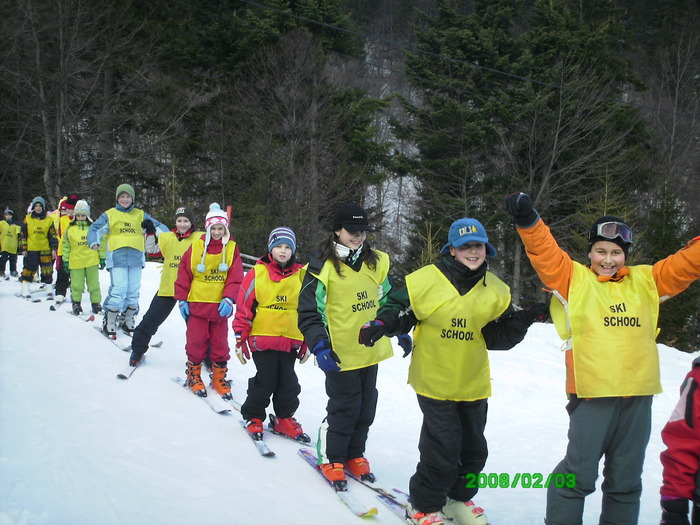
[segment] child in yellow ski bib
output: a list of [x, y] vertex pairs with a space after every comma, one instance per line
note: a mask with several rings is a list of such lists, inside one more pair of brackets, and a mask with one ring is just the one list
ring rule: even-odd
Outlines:
[[601, 217], [593, 223], [588, 236], [589, 268], [575, 261], [561, 249], [533, 206], [532, 199], [525, 193], [515, 193], [505, 197], [504, 208], [513, 218], [532, 264], [544, 284], [552, 290], [557, 300], [552, 300], [551, 313], [559, 334], [565, 341], [566, 389], [569, 400], [567, 407], [570, 419], [569, 440], [565, 457], [555, 468], [553, 474], [574, 475], [576, 480], [575, 487], [549, 485], [547, 496], [546, 525], [576, 525], [582, 523], [585, 496], [594, 491], [600, 459], [605, 456], [602, 509], [599, 523], [622, 525], [637, 524], [640, 506], [642, 465], [651, 429], [651, 397], [661, 391], [658, 353], [656, 343], [659, 303], [683, 291], [700, 276], [700, 236], [679, 251], [654, 265], [625, 266], [632, 241], [632, 231], [622, 219], [612, 216]]

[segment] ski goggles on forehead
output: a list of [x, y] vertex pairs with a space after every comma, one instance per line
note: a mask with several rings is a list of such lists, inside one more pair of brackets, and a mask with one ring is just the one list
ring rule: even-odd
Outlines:
[[596, 230], [596, 236], [602, 237], [606, 239], [612, 240], [619, 237], [624, 243], [632, 243], [632, 233], [630, 229], [626, 224], [619, 222], [606, 222], [597, 225]]

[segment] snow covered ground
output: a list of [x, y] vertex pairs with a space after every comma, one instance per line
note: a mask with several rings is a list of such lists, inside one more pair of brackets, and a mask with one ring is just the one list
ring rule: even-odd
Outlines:
[[[52, 313], [46, 300], [36, 304], [14, 297], [20, 286], [15, 280], [0, 282], [0, 525], [160, 525], [201, 523], [260, 524], [357, 524], [364, 520], [353, 516], [297, 454], [297, 444], [272, 435], [265, 438], [277, 455], [273, 458], [261, 458], [238, 423], [239, 414], [216, 415], [200, 400], [169, 380], [184, 373], [184, 323], [175, 310], [153, 340], [164, 340], [163, 347], [150, 349], [145, 364], [126, 382], [114, 376], [127, 365], [128, 356], [81, 320], [67, 314], [68, 305]], [[490, 453], [485, 473], [547, 475], [564, 454], [568, 422], [563, 391], [564, 370], [559, 341], [551, 325], [535, 324], [524, 341], [510, 352], [491, 352], [493, 387], [487, 430]], [[397, 357], [380, 364], [378, 414], [370, 433], [366, 454], [383, 486], [406, 489], [418, 458], [417, 446], [421, 417], [412, 389], [406, 383], [408, 360]], [[662, 472], [658, 458], [663, 446], [659, 434], [677, 400], [679, 385], [688, 370], [693, 356], [660, 345], [664, 393], [655, 398], [652, 435], [645, 465], [640, 524], [659, 523], [658, 492]], [[543, 524], [545, 489], [519, 488], [482, 488], [475, 501], [486, 509], [493, 525]], [[302, 385], [301, 407], [295, 416], [312, 436], [324, 418], [326, 401], [322, 372], [310, 361], [296, 368]], [[379, 515], [364, 522], [397, 525], [402, 522], [379, 503], [370, 490], [356, 484], [350, 488], [365, 503], [378, 506]], [[233, 357], [229, 373], [237, 400], [244, 400], [247, 379], [255, 373], [253, 363], [243, 366]], [[144, 314], [158, 285], [159, 268], [148, 262], [142, 280], [141, 307]], [[601, 501], [599, 490], [586, 501], [585, 523], [596, 524]], [[107, 289], [108, 273], [101, 272], [103, 291]]]

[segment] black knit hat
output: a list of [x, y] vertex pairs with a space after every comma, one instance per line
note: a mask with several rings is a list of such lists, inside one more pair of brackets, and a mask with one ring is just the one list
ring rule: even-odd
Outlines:
[[369, 224], [366, 210], [358, 205], [350, 202], [340, 206], [334, 211], [333, 222], [333, 231], [343, 228], [350, 232], [365, 231], [373, 232], [374, 230]]
[[190, 222], [193, 227], [194, 225], [194, 213], [192, 209], [188, 206], [181, 206], [176, 210], [175, 219], [179, 217], [186, 217]]
[[[632, 236], [631, 229], [621, 218], [613, 216], [603, 216], [594, 222], [589, 232], [588, 241], [588, 252], [590, 252], [592, 247], [596, 242], [603, 241], [613, 242], [622, 248], [626, 258], [627, 258], [632, 241]], [[609, 225], [604, 228], [603, 225]]]

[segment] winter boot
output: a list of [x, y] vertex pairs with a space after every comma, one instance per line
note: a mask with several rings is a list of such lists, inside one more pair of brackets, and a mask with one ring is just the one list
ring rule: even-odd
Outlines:
[[343, 491], [347, 490], [347, 480], [345, 475], [344, 464], [342, 463], [326, 463], [319, 466], [323, 475], [334, 487], [338, 491]]
[[297, 441], [304, 443], [309, 443], [311, 440], [309, 436], [304, 432], [301, 426], [293, 417], [285, 418], [279, 418], [272, 414], [269, 415], [269, 427], [276, 433], [285, 435]]
[[221, 362], [213, 363], [211, 385], [216, 391], [220, 395], [227, 400], [232, 398], [231, 393], [231, 388], [228, 382], [226, 381], [227, 365], [226, 360]]
[[367, 482], [372, 483], [376, 481], [376, 477], [371, 472], [369, 463], [367, 459], [363, 457], [349, 459], [345, 464], [346, 470], [353, 476]]
[[661, 525], [691, 525], [688, 516], [688, 500], [684, 498], [664, 499], [662, 498], [661, 502], [662, 514]]
[[25, 298], [27, 298], [31, 297], [30, 288], [30, 283], [26, 281], [22, 281], [21, 284], [21, 296]]
[[129, 361], [129, 366], [134, 367], [136, 367], [142, 359], [145, 353], [145, 351], [138, 350], [132, 349], [132, 350]]
[[55, 299], [53, 294], [54, 288], [52, 284], [46, 284], [45, 289], [47, 296], [46, 294], [46, 298], [47, 300], [51, 300]]
[[17, 271], [14, 271], [10, 272], [10, 274], [12, 277], [18, 277], [18, 273]]
[[116, 331], [117, 327], [116, 325], [119, 312], [118, 310], [112, 310], [110, 309], [104, 313], [103, 320], [103, 332], [107, 335], [112, 338], [116, 338]]
[[206, 388], [201, 378], [201, 363], [195, 365], [195, 364], [188, 360], [187, 365], [187, 380], [186, 385], [197, 395], [201, 397], [206, 397], [207, 393]]
[[102, 312], [102, 308], [100, 304], [101, 303], [91, 303], [92, 311], [93, 314], [98, 314]]
[[245, 427], [247, 431], [251, 436], [254, 440], [258, 441], [263, 439], [263, 429], [264, 431], [262, 420], [258, 418], [252, 418], [246, 421]]
[[55, 299], [55, 305], [57, 306], [62, 303], [65, 299], [65, 296], [61, 295], [56, 295], [54, 299]]
[[133, 332], [136, 326], [135, 319], [138, 309], [130, 305], [122, 314], [122, 327], [123, 331], [129, 334]]
[[72, 313], [77, 316], [83, 313], [82, 307], [80, 302], [73, 302], [72, 305]]
[[488, 525], [488, 521], [483, 508], [477, 507], [472, 500], [464, 502], [455, 500], [449, 498], [446, 504], [442, 509], [443, 514], [452, 519], [457, 523], [461, 525]]

